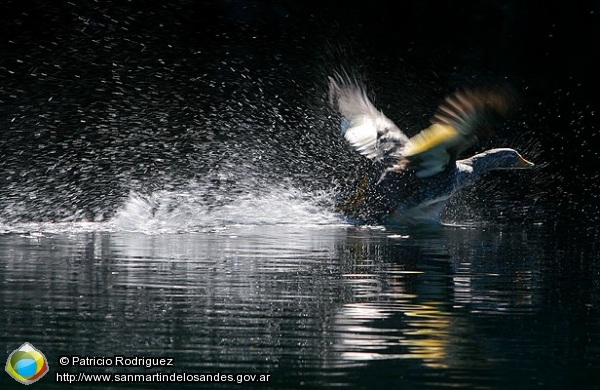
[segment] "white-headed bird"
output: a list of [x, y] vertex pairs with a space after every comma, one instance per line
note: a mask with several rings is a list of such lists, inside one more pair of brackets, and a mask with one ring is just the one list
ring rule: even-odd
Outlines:
[[331, 102], [342, 116], [342, 135], [360, 153], [372, 161], [376, 174], [365, 176], [353, 196], [340, 203], [339, 207], [350, 216], [365, 221], [379, 220], [385, 223], [437, 222], [446, 204], [459, 189], [472, 184], [488, 170], [506, 168], [529, 168], [534, 166], [516, 151], [508, 148], [492, 149], [459, 161], [459, 155], [480, 137], [490, 132], [497, 118], [505, 116], [514, 105], [513, 95], [509, 89], [500, 87], [459, 90], [441, 103], [429, 126], [411, 138], [407, 137], [399, 128], [370, 102], [363, 88], [352, 82], [330, 78], [329, 90]]

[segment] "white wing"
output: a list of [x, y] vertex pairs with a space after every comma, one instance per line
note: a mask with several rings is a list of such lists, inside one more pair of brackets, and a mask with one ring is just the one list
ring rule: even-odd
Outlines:
[[380, 161], [399, 158], [402, 147], [408, 141], [408, 137], [399, 130], [397, 126], [380, 111], [375, 108], [366, 95], [364, 89], [353, 83], [330, 78], [329, 93], [331, 103], [336, 106], [343, 117], [342, 124], [342, 133], [347, 141], [360, 153], [373, 160]]

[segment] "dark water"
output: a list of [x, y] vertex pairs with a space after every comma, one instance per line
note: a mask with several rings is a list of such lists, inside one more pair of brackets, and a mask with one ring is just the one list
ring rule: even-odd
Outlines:
[[[51, 372], [32, 387], [62, 389], [68, 385], [54, 382], [56, 371], [108, 373], [186, 372], [206, 375], [270, 374], [269, 388], [382, 388], [571, 389], [600, 388], [600, 255], [598, 82], [595, 58], [599, 13], [591, 2], [543, 9], [527, 2], [441, 4], [419, 1], [405, 2], [403, 13], [388, 12], [389, 4], [367, 2], [354, 9], [344, 1], [312, 6], [286, 2], [188, 1], [109, 3], [90, 1], [55, 3], [2, 2], [0, 83], [0, 342], [3, 358], [28, 341], [47, 356]], [[513, 147], [538, 166], [529, 172], [490, 172], [475, 189], [463, 191], [444, 213], [445, 226], [400, 228], [354, 225], [333, 211], [334, 200], [361, 179], [367, 163], [339, 135], [339, 119], [327, 104], [327, 77], [339, 70], [366, 83], [369, 97], [409, 136], [423, 128], [446, 93], [479, 82], [510, 82], [522, 97], [519, 113], [505, 123], [491, 143], [472, 147], [471, 154], [492, 147]], [[173, 357], [175, 366], [159, 368], [59, 367], [61, 355]], [[1, 374], [0, 389], [23, 388], [6, 374]], [[106, 389], [119, 386], [114, 383], [78, 384], [76, 388]], [[137, 383], [131, 387], [169, 388], [168, 384]]]
[[[111, 223], [27, 225], [31, 230], [0, 235], [0, 298], [3, 322], [1, 342], [7, 354], [27, 340], [46, 354], [52, 371], [35, 385], [41, 388], [64, 388], [65, 384], [53, 384], [59, 355], [174, 357], [175, 367], [150, 369], [70, 368], [70, 372], [184, 372], [206, 374], [269, 373], [271, 388], [349, 387], [354, 388], [598, 388], [600, 364], [600, 243], [596, 234], [591, 236], [544, 224], [496, 226], [451, 226], [393, 231], [380, 228], [364, 228], [334, 222], [317, 224], [233, 225], [186, 233], [146, 234], [116, 230]], [[3, 389], [21, 386], [4, 374], [0, 379]], [[88, 388], [111, 388], [110, 384], [94, 384]]]

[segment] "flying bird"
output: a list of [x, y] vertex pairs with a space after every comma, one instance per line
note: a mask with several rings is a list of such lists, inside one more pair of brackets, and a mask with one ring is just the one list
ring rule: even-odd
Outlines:
[[376, 220], [385, 223], [439, 222], [440, 215], [448, 202], [461, 188], [472, 185], [486, 172], [495, 169], [532, 168], [534, 164], [524, 159], [516, 150], [509, 148], [491, 149], [468, 158], [459, 159], [461, 153], [481, 138], [491, 133], [498, 119], [506, 116], [514, 106], [514, 94], [506, 87], [462, 89], [447, 97], [439, 106], [431, 121], [431, 125], [409, 138], [389, 119], [370, 102], [364, 89], [354, 82], [337, 77], [329, 79], [329, 102], [342, 114], [341, 131], [343, 136], [356, 151], [370, 159], [372, 169], [362, 180], [353, 194], [339, 203], [338, 207], [351, 217], [364, 221]]

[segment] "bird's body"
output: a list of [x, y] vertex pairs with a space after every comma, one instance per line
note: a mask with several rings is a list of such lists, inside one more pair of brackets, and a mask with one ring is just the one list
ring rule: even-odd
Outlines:
[[362, 89], [355, 84], [331, 80], [330, 84], [330, 97], [342, 116], [342, 132], [347, 141], [361, 154], [367, 157], [372, 163], [370, 172], [366, 174], [355, 192], [341, 202], [339, 207], [351, 217], [364, 221], [378, 220], [385, 222], [437, 222], [446, 204], [458, 190], [473, 183], [484, 173], [492, 169], [529, 167], [534, 165], [523, 159], [515, 150], [507, 148], [492, 149], [463, 160], [456, 160], [460, 153], [491, 128], [494, 116], [505, 113], [510, 107], [510, 97], [506, 92], [498, 90], [473, 90], [460, 92], [448, 98], [441, 105], [430, 126], [410, 139], [390, 120], [373, 106]]

